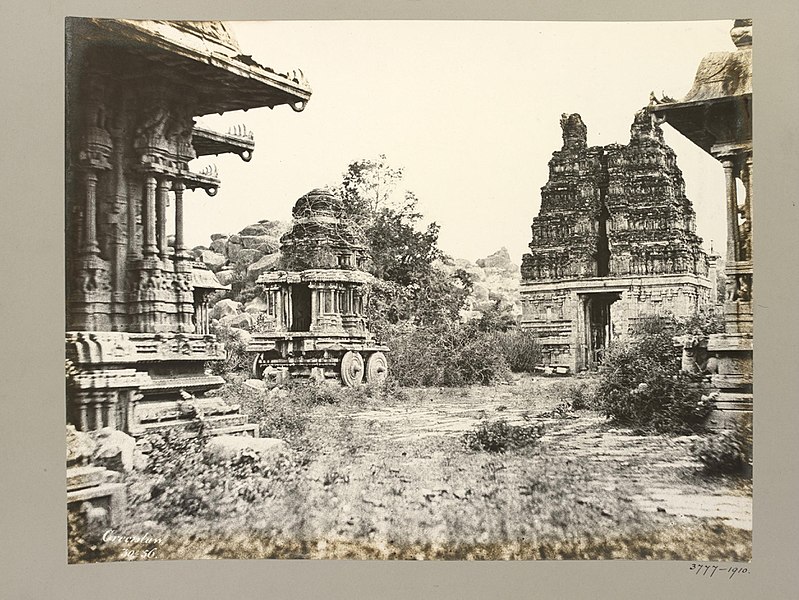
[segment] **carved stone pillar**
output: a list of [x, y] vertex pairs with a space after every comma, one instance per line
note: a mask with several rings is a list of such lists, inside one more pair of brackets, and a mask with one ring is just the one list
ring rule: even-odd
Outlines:
[[168, 250], [166, 231], [166, 206], [168, 198], [169, 182], [167, 176], [162, 176], [157, 179], [156, 202], [156, 233], [158, 252], [159, 256], [162, 261], [166, 261], [168, 256], [167, 252]]
[[94, 169], [86, 169], [83, 174], [85, 198], [83, 232], [84, 232], [82, 253], [88, 255], [95, 255], [99, 254], [99, 246], [97, 240], [96, 188], [98, 178]]
[[311, 309], [310, 330], [314, 330], [318, 325], [318, 318], [321, 311], [320, 298], [320, 290], [315, 288], [311, 288]]
[[158, 252], [158, 248], [156, 244], [155, 219], [156, 221], [156, 199], [155, 201], [157, 181], [155, 177], [149, 174], [145, 177], [143, 226], [144, 228], [143, 253], [145, 258], [154, 257]]
[[735, 179], [736, 175], [735, 170], [735, 163], [732, 157], [726, 157], [722, 161], [725, 176], [726, 188], [727, 210], [727, 264], [738, 261], [738, 216], [737, 191]]
[[186, 257], [186, 249], [184, 239], [184, 203], [183, 194], [185, 189], [185, 185], [181, 180], [177, 180], [172, 183], [172, 188], [175, 194], [175, 240], [174, 245], [175, 255], [175, 259], [178, 260]]

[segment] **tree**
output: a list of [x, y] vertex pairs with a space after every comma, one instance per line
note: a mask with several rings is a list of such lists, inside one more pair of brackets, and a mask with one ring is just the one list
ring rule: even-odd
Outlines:
[[439, 226], [434, 222], [421, 229], [422, 214], [417, 209], [418, 200], [413, 192], [400, 189], [404, 169], [392, 167], [384, 154], [373, 160], [367, 159], [352, 162], [344, 174], [340, 190], [345, 203], [345, 213], [361, 228], [371, 256], [373, 274], [383, 280], [383, 284], [375, 286], [370, 297], [370, 317], [375, 325], [383, 319], [390, 324], [408, 320], [419, 325], [456, 320], [470, 289], [463, 278], [452, 277], [435, 267], [435, 262], [448, 259], [438, 247]]
[[350, 163], [344, 175], [341, 187], [341, 195], [345, 203], [345, 210], [352, 216], [370, 218], [378, 213], [380, 209], [385, 208], [396, 209], [401, 207], [402, 202], [397, 202], [395, 194], [399, 183], [403, 176], [403, 169], [390, 166], [385, 155], [381, 154], [375, 160], [363, 159]]

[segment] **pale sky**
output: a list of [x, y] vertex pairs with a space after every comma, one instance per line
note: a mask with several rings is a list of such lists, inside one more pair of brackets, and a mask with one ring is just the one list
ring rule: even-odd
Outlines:
[[[231, 23], [243, 52], [280, 72], [300, 67], [314, 92], [304, 112], [296, 113], [286, 106], [201, 118], [202, 123], [225, 132], [231, 124], [244, 123], [255, 133], [256, 150], [249, 164], [232, 155], [199, 159], [191, 167], [197, 171], [209, 161], [217, 165], [222, 186], [214, 199], [199, 191], [187, 195], [186, 237], [189, 245], [207, 245], [212, 232], [233, 233], [260, 219], [288, 220], [295, 200], [315, 187], [338, 183], [349, 162], [385, 154], [392, 165], [405, 167], [404, 187], [416, 193], [424, 217], [441, 225], [440, 247], [452, 256], [473, 261], [506, 246], [517, 265], [531, 238], [530, 225], [540, 206], [540, 188], [546, 183], [551, 152], [561, 147], [560, 114], [579, 112], [588, 128], [588, 145], [627, 144], [634, 112], [647, 104], [650, 90], [680, 99], [690, 88], [701, 58], [709, 52], [735, 49], [729, 37], [732, 21], [633, 23], [406, 21], [337, 21]], [[665, 140], [675, 151], [686, 181], [687, 194], [697, 213], [697, 233], [718, 252], [725, 245], [724, 176], [719, 164], [665, 124]]]

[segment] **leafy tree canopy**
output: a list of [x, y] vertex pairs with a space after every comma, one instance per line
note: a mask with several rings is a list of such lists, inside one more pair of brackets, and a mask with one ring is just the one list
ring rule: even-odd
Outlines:
[[439, 225], [433, 222], [422, 228], [423, 215], [418, 211], [418, 199], [413, 192], [402, 189], [403, 169], [392, 166], [384, 154], [374, 159], [359, 160], [351, 163], [344, 174], [340, 189], [347, 214], [363, 231], [371, 256], [373, 274], [384, 281], [374, 288], [370, 305], [370, 317], [379, 330], [381, 323], [395, 323], [406, 320], [420, 325], [456, 320], [471, 289], [471, 281], [458, 275], [450, 276], [435, 266], [436, 262], [450, 260], [438, 247]]

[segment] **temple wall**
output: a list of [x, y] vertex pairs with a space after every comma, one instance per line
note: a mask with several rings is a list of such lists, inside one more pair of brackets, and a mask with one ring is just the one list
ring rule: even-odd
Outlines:
[[585, 298], [599, 294], [618, 294], [618, 298], [610, 306], [610, 341], [617, 340], [629, 335], [637, 320], [654, 315], [672, 315], [678, 318], [690, 317], [701, 307], [710, 304], [715, 289], [708, 278], [690, 275], [642, 277], [638, 278], [602, 278], [566, 280], [554, 283], [521, 284], [522, 306], [521, 328], [535, 334], [544, 351], [544, 364], [568, 365], [573, 372], [588, 368], [586, 355], [587, 341], [586, 333]]

